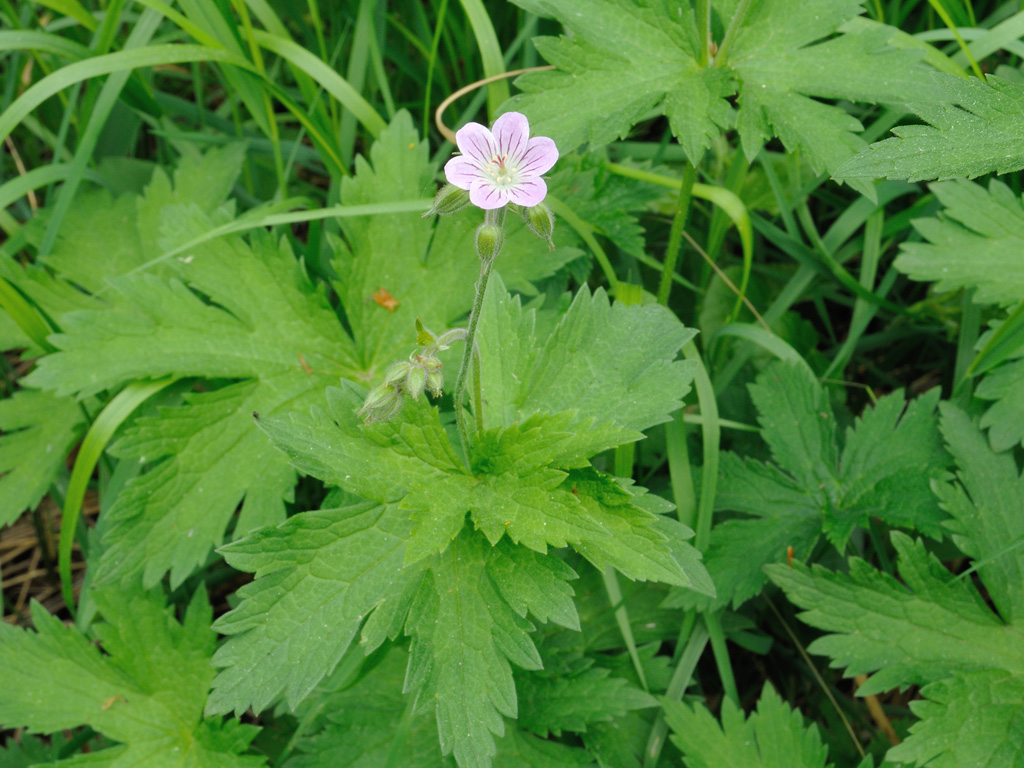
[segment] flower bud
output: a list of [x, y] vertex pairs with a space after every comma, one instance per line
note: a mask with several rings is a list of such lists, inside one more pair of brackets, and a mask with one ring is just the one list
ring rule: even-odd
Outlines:
[[403, 384], [403, 389], [405, 393], [412, 397], [414, 401], [423, 393], [426, 383], [427, 372], [421, 366], [411, 366], [409, 371]]
[[400, 384], [406, 377], [413, 365], [410, 362], [400, 361], [390, 365], [386, 372], [381, 386], [392, 386]]
[[389, 420], [398, 414], [404, 405], [401, 395], [394, 387], [382, 384], [370, 391], [357, 415], [362, 418], [367, 425], [377, 422]]
[[552, 238], [553, 230], [555, 221], [554, 216], [549, 206], [542, 202], [534, 206], [525, 209], [525, 222], [530, 230], [536, 235], [547, 242], [551, 251], [555, 249]]
[[444, 381], [442, 370], [438, 369], [427, 373], [426, 380], [426, 388], [432, 397], [436, 398], [442, 396]]
[[503, 228], [492, 224], [484, 223], [476, 231], [476, 247], [479, 258], [485, 263], [491, 261], [497, 256], [501, 249], [503, 244], [504, 234]]
[[447, 215], [455, 213], [470, 205], [469, 192], [449, 183], [443, 186], [436, 194], [431, 209], [423, 214], [423, 219], [432, 215]]
[[428, 373], [438, 370], [442, 367], [442, 363], [434, 354], [426, 355], [417, 355], [414, 356], [415, 364], [422, 368]]

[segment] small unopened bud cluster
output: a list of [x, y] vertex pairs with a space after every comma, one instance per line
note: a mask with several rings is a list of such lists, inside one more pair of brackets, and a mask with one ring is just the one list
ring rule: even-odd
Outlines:
[[416, 319], [417, 343], [421, 349], [412, 353], [407, 361], [399, 361], [389, 366], [380, 385], [371, 390], [358, 414], [366, 424], [390, 420], [401, 411], [406, 397], [411, 397], [415, 402], [425, 392], [435, 399], [442, 394], [444, 383], [442, 365], [437, 353], [448, 349], [450, 345], [467, 337], [467, 329], [454, 329], [440, 335], [433, 334]]

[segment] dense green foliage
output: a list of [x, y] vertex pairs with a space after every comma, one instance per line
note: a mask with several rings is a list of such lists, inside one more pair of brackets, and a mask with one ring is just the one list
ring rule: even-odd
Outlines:
[[[508, 766], [1009, 766], [1023, 762], [1024, 660], [1019, 642], [1024, 608], [1024, 13], [1016, 2], [811, 0], [361, 0], [347, 4], [294, 0], [0, 0], [0, 346], [0, 537], [27, 518], [39, 534], [36, 548], [0, 548], [5, 623], [0, 623], [0, 765], [501, 768]], [[455, 148], [451, 130], [513, 111], [557, 145], [560, 158], [545, 180], [556, 223], [549, 245], [546, 208], [424, 216]], [[472, 87], [432, 122], [438, 103], [467, 84]], [[86, 498], [100, 513], [84, 523]]]

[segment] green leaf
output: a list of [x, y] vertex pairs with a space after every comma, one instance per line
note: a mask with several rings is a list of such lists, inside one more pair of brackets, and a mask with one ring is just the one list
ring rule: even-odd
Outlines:
[[224, 668], [215, 681], [207, 708], [212, 713], [264, 709], [282, 693], [293, 709], [343, 657], [367, 615], [379, 604], [401, 592], [401, 583], [417, 576], [419, 569], [402, 570], [403, 549], [411, 527], [407, 516], [392, 506], [361, 502], [297, 515], [277, 527], [264, 527], [220, 550], [234, 568], [256, 574], [255, 582], [239, 589], [240, 605], [217, 620], [214, 628], [231, 638], [218, 650], [213, 663]]
[[833, 633], [815, 641], [808, 650], [832, 656], [834, 666], [847, 666], [846, 675], [876, 672], [858, 691], [864, 695], [897, 686], [923, 685], [924, 701], [915, 702], [912, 708], [923, 721], [911, 728], [911, 737], [888, 754], [890, 760], [910, 760], [946, 768], [968, 764], [1011, 765], [1021, 752], [1015, 734], [1024, 688], [1024, 657], [1019, 644], [1024, 586], [1024, 556], [1019, 545], [1024, 539], [1024, 496], [1020, 472], [1010, 454], [993, 454], [978, 429], [963, 412], [948, 404], [942, 406], [942, 433], [959, 467], [957, 477], [935, 485], [937, 495], [952, 518], [947, 524], [958, 546], [972, 559], [991, 604], [965, 575], [954, 578], [923, 545], [895, 532], [892, 539], [899, 556], [901, 582], [878, 571], [859, 559], [851, 559], [849, 575], [831, 573], [821, 568], [768, 566], [769, 577], [786, 591], [788, 598], [804, 609], [802, 620]]
[[702, 704], [692, 706], [673, 700], [663, 699], [666, 720], [673, 732], [671, 739], [683, 753], [686, 764], [692, 768], [717, 768], [721, 766], [743, 766], [751, 768], [824, 768], [827, 758], [827, 748], [823, 745], [817, 727], [805, 727], [801, 714], [784, 703], [769, 683], [765, 683], [756, 711], [744, 720], [742, 711], [728, 697], [722, 701], [721, 726]]
[[[857, 0], [828, 0], [808, 15], [799, 0], [768, 0], [753, 5], [737, 28], [729, 50], [719, 54], [723, 61], [701, 65], [700, 34], [692, 11], [667, 3], [634, 4], [615, 0], [516, 0], [516, 4], [528, 11], [559, 20], [572, 37], [536, 39], [537, 50], [558, 70], [527, 74], [516, 81], [525, 94], [513, 98], [505, 105], [528, 114], [535, 132], [550, 136], [564, 149], [607, 143], [628, 133], [632, 126], [653, 112], [667, 115], [673, 133], [694, 163], [722, 132], [737, 126], [745, 154], [752, 160], [770, 136], [778, 136], [790, 151], [802, 150], [815, 170], [833, 172], [866, 144], [858, 137], [861, 124], [842, 109], [815, 99], [845, 99], [875, 103], [916, 101], [937, 91], [920, 63], [924, 51], [898, 48], [889, 44], [898, 31], [883, 25], [854, 25], [849, 31], [842, 26], [863, 11]], [[721, 19], [722, 26], [732, 25], [733, 4]], [[728, 102], [738, 96], [738, 113]]]
[[[252, 379], [211, 392], [187, 396], [183, 407], [162, 410], [159, 418], [141, 419], [113, 452], [144, 464], [166, 458], [129, 484], [108, 513], [107, 546], [99, 577], [128, 577], [142, 570], [145, 584], [154, 584], [170, 569], [173, 584], [178, 584], [223, 540], [224, 530], [238, 503], [245, 499], [244, 525], [265, 524], [283, 519], [283, 497], [290, 496], [295, 474], [252, 425], [251, 413], [269, 414], [310, 402], [333, 377], [330, 370], [354, 371], [351, 342], [343, 335], [325, 298], [300, 273], [290, 251], [259, 235], [251, 248], [239, 239], [210, 241], [178, 264], [184, 277], [218, 305], [206, 304], [181, 283], [144, 275], [109, 279], [119, 294], [116, 309], [66, 316], [68, 334], [56, 343], [65, 351], [45, 358], [32, 376], [61, 390], [95, 391], [160, 371], [181, 375]], [[210, 227], [195, 209], [165, 208], [165, 220], [179, 225], [183, 240]]]
[[84, 428], [85, 417], [78, 403], [72, 399], [32, 390], [20, 390], [0, 403], [0, 471], [0, 527], [10, 524], [25, 511], [36, 506], [56, 479], [70, 450], [80, 438]]
[[1024, 707], [1024, 679], [1001, 670], [973, 670], [953, 673], [949, 678], [924, 686], [921, 693], [925, 700], [911, 701], [910, 708], [922, 720], [910, 728], [911, 737], [890, 751], [887, 756], [891, 761], [909, 761], [932, 768], [958, 768], [969, 765], [984, 766], [1016, 766], [1024, 757], [1024, 751], [1018, 738], [1020, 713]]
[[[85, 285], [108, 293], [109, 304], [65, 315], [59, 353], [45, 357], [29, 378], [62, 392], [91, 393], [164, 372], [180, 375], [260, 379], [186, 397], [183, 407], [163, 410], [160, 418], [141, 419], [113, 449], [114, 453], [152, 468], [131, 482], [105, 515], [106, 547], [98, 578], [128, 578], [142, 571], [145, 584], [154, 585], [169, 569], [177, 585], [223, 540], [225, 528], [239, 503], [245, 500], [238, 530], [283, 519], [283, 503], [294, 485], [294, 472], [252, 425], [251, 414], [287, 407], [321, 389], [334, 377], [322, 369], [331, 365], [353, 370], [352, 346], [324, 298], [300, 272], [290, 251], [265, 236], [255, 237], [252, 249], [238, 238], [208, 242], [181, 257], [159, 265], [158, 274], [117, 276], [116, 271], [136, 269], [169, 248], [203, 234], [230, 212], [221, 204], [240, 168], [244, 147], [237, 145], [199, 157], [188, 156], [174, 175], [176, 187], [158, 170], [143, 197], [120, 197], [107, 214], [97, 216], [98, 230], [85, 240], [81, 252], [70, 236], [58, 241], [51, 263]], [[98, 213], [107, 198], [83, 196], [82, 214]], [[185, 286], [181, 279], [217, 304], [211, 306]], [[113, 250], [113, 258], [105, 260], [104, 242]], [[311, 374], [306, 372], [303, 360], [311, 360]]]
[[[949, 461], [941, 445], [935, 414], [940, 392], [936, 389], [907, 404], [901, 390], [882, 398], [848, 430], [841, 450], [835, 418], [825, 390], [803, 365], [779, 362], [767, 367], [750, 389], [774, 463], [763, 463], [724, 454], [715, 507], [754, 516], [721, 522], [713, 528], [706, 564], [719, 594], [713, 606], [738, 605], [757, 593], [765, 581], [760, 569], [767, 563], [784, 561], [789, 545], [797, 557], [808, 557], [822, 533], [841, 551], [854, 527], [866, 525], [872, 516], [894, 525], [912, 528], [936, 537], [941, 537], [943, 514], [931, 492], [929, 482], [940, 474]], [[694, 597], [683, 593], [672, 596], [668, 605], [690, 605]]]
[[[409, 654], [394, 646], [367, 672], [368, 660], [355, 683], [351, 683], [351, 674], [341, 674], [338, 688], [332, 688], [333, 680], [326, 681], [307, 700], [299, 712], [322, 712], [323, 727], [299, 741], [298, 747], [304, 754], [293, 757], [286, 764], [291, 768], [377, 768], [397, 759], [408, 768], [454, 768], [455, 760], [442, 756], [438, 741], [435, 718], [424, 714], [413, 715], [402, 692]], [[507, 722], [504, 736], [495, 739], [496, 751], [492, 765], [496, 768], [559, 768], [572, 765], [590, 765], [594, 761], [583, 750], [540, 739], [516, 728], [514, 722]]]
[[454, 760], [442, 756], [438, 740], [436, 722], [432, 716], [412, 716], [403, 693], [403, 683], [408, 663], [408, 654], [400, 648], [391, 648], [379, 663], [354, 683], [339, 690], [330, 690], [326, 682], [310, 696], [300, 712], [324, 712], [324, 722], [322, 728], [299, 741], [297, 747], [303, 754], [290, 758], [287, 764], [290, 768], [376, 768], [387, 765], [391, 755], [400, 756], [404, 768], [454, 768]]
[[963, 177], [974, 178], [991, 172], [1008, 173], [1024, 168], [1024, 87], [990, 74], [984, 81], [935, 74], [933, 80], [939, 91], [938, 97], [928, 100], [913, 97], [901, 99], [928, 124], [895, 127], [891, 131], [897, 136], [874, 144], [839, 167], [833, 175], [840, 180], [886, 178], [912, 181]]
[[594, 765], [594, 759], [586, 751], [560, 743], [541, 739], [510, 726], [505, 736], [496, 740], [498, 750], [493, 763], [494, 768], [563, 768], [578, 765]]
[[808, 624], [834, 632], [813, 642], [808, 650], [832, 657], [834, 667], [844, 667], [847, 676], [876, 672], [858, 691], [864, 696], [898, 686], [921, 685], [943, 679], [958, 670], [1000, 667], [1017, 674], [1024, 673], [1024, 657], [1015, 639], [1019, 632], [1003, 623], [988, 609], [969, 580], [955, 580], [920, 542], [914, 542], [904, 534], [894, 531], [892, 538], [900, 560], [902, 583], [857, 558], [850, 559], [850, 574], [836, 574], [819, 567], [770, 565], [765, 568], [771, 580], [784, 589], [790, 600], [806, 610], [799, 616]]
[[[495, 405], [485, 402], [484, 421], [485, 427], [506, 427], [538, 413], [574, 412], [578, 429], [617, 428], [625, 435], [632, 431], [636, 440], [640, 431], [667, 420], [689, 390], [695, 368], [690, 362], [674, 360], [682, 346], [694, 337], [695, 331], [684, 327], [674, 315], [659, 305], [628, 305], [611, 301], [601, 288], [592, 294], [585, 285], [547, 339], [537, 339], [535, 311], [523, 311], [519, 301], [508, 295], [499, 279], [493, 276], [485, 300], [478, 336], [481, 352], [481, 386]], [[613, 396], [618, 406], [611, 412], [606, 405]]]
[[980, 427], [989, 429], [989, 437], [992, 448], [997, 452], [1006, 450], [1019, 443], [1024, 443], [1024, 360], [1018, 359], [999, 367], [986, 375], [978, 385], [975, 394], [983, 400], [993, 401], [981, 420]]
[[503, 542], [492, 548], [480, 535], [464, 529], [443, 553], [407, 566], [402, 561], [412, 522], [395, 506], [360, 501], [295, 516], [276, 528], [264, 528], [223, 549], [231, 565], [256, 574], [256, 581], [240, 590], [241, 604], [217, 621], [217, 629], [232, 636], [218, 652], [214, 663], [225, 668], [217, 677], [207, 710], [212, 713], [264, 708], [282, 693], [294, 708], [341, 661], [357, 631], [363, 626], [362, 644], [369, 653], [404, 630], [414, 638], [405, 690], [415, 691], [418, 710], [435, 709], [444, 753], [454, 752], [461, 765], [487, 765], [495, 750], [493, 736], [504, 732], [502, 715], [515, 717], [516, 697], [509, 662], [530, 669], [540, 668], [540, 658], [528, 634], [533, 628], [526, 615], [578, 629], [579, 623], [567, 581], [576, 576], [561, 560]]
[[[654, 185], [606, 171], [607, 154], [598, 150], [582, 154], [563, 154], [555, 171], [548, 183], [549, 190], [556, 196], [567, 203], [578, 217], [627, 253], [640, 257], [646, 256], [647, 251], [643, 229], [634, 212], [646, 210], [665, 196], [665, 190]], [[556, 232], [566, 227], [556, 226]]]
[[937, 291], [949, 291], [969, 287], [976, 288], [974, 299], [980, 303], [1015, 304], [1024, 299], [1024, 265], [1011, 255], [1024, 250], [1024, 207], [1019, 196], [1001, 182], [992, 179], [987, 190], [975, 183], [960, 180], [929, 185], [944, 208], [941, 217], [915, 220], [914, 225], [927, 242], [904, 243], [894, 266], [915, 280], [935, 281]]
[[37, 732], [54, 732], [86, 725], [124, 745], [112, 748], [113, 765], [190, 766], [196, 768], [254, 767], [266, 764], [263, 758], [241, 756], [258, 729], [237, 722], [201, 718], [213, 670], [209, 662], [216, 636], [208, 627], [213, 614], [202, 589], [196, 593], [181, 624], [172, 618], [158, 594], [95, 593], [106, 622], [95, 629], [105, 654], [88, 638], [33, 603], [32, 611], [36, 632], [0, 624], [0, 662], [5, 670], [5, 684], [0, 691], [0, 721], [11, 727], [25, 726]]
[[[944, 207], [939, 217], [917, 220], [913, 224], [927, 242], [904, 243], [894, 266], [915, 280], [934, 281], [936, 290], [944, 292], [973, 287], [975, 302], [1007, 306], [1020, 303], [1024, 298], [1024, 267], [1014, 255], [1024, 250], [1024, 206], [1019, 196], [1003, 183], [993, 179], [986, 190], [982, 186], [962, 180], [933, 184], [929, 187]], [[994, 450], [1005, 450], [1024, 440], [1024, 402], [1021, 385], [1024, 367], [1019, 360], [994, 367], [978, 385], [977, 395], [982, 399], [993, 401], [981, 422], [983, 427], [990, 428], [990, 439]], [[1020, 356], [1024, 351], [1011, 337], [1004, 340], [1005, 346], [999, 354], [1002, 359]]]
[[953, 540], [964, 553], [972, 558], [993, 603], [1005, 621], [1015, 624], [1024, 624], [1024, 538], [1024, 484], [1012, 454], [994, 454], [966, 414], [947, 403], [942, 405], [942, 431], [949, 450], [958, 465], [957, 483], [945, 483], [936, 486], [936, 495], [953, 518], [945, 524], [953, 534]]
[[417, 711], [435, 708], [442, 752], [453, 754], [461, 768], [489, 766], [496, 751], [494, 737], [504, 734], [503, 716], [513, 718], [517, 715], [517, 699], [509, 661], [526, 669], [539, 669], [542, 662], [528, 634], [534, 626], [514, 612], [500, 595], [486, 568], [491, 549], [483, 538], [467, 531], [436, 559], [422, 581], [406, 622], [406, 632], [413, 636], [405, 688], [416, 692]]
[[551, 734], [561, 736], [563, 731], [586, 732], [588, 724], [596, 722], [610, 722], [628, 711], [658, 706], [658, 701], [622, 677], [610, 676], [610, 670], [592, 667], [580, 674], [572, 676], [554, 676], [538, 673], [517, 675], [516, 684], [520, 702], [521, 713], [518, 722], [520, 726], [544, 738]]
[[[694, 161], [714, 136], [731, 125], [733, 118], [725, 98], [736, 92], [727, 72], [697, 66], [694, 42], [696, 35], [692, 14], [673, 14], [617, 2], [590, 3], [582, 13], [580, 4], [569, 0], [517, 0], [517, 4], [529, 12], [556, 18], [573, 34], [573, 38], [539, 38], [534, 41], [542, 56], [560, 69], [519, 77], [516, 85], [529, 95], [513, 97], [506, 105], [530, 115], [533, 131], [553, 138], [562, 149], [573, 149], [585, 143], [601, 146], [627, 134], [634, 122], [669, 98], [673, 129]], [[687, 99], [694, 99], [694, 110], [686, 110]]]
[[[611, 564], [633, 579], [655, 579], [681, 585], [709, 585], [693, 548], [681, 541], [692, 534], [684, 528], [663, 530], [664, 520], [644, 507], [650, 504], [642, 489], [631, 489], [590, 469], [571, 473], [541, 465], [508, 466], [477, 452], [476, 476], [465, 473], [438, 420], [437, 411], [424, 403], [409, 403], [397, 420], [364, 428], [356, 415], [364, 393], [350, 383], [344, 390], [328, 388], [328, 414], [316, 407], [310, 415], [291, 414], [288, 419], [260, 419], [259, 424], [275, 444], [285, 451], [298, 469], [354, 494], [383, 504], [396, 503], [410, 512], [416, 524], [404, 558], [408, 564], [443, 550], [462, 528], [466, 513], [494, 545], [505, 536], [543, 554], [549, 546], [571, 546], [601, 568]], [[508, 453], [501, 460], [508, 463], [523, 448], [514, 444], [524, 434], [511, 429], [512, 439], [491, 444]], [[654, 503], [656, 512], [666, 512], [666, 505]]]

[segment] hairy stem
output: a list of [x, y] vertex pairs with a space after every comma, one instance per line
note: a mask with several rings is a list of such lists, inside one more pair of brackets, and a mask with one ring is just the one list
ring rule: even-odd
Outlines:
[[[474, 300], [470, 314], [464, 352], [455, 386], [454, 401], [457, 428], [463, 447], [468, 468], [469, 467], [470, 435], [465, 413], [462, 404], [464, 399], [467, 380], [475, 353], [475, 338], [482, 306], [494, 259], [498, 253], [494, 253], [488, 259], [481, 258], [480, 274], [476, 283]], [[504, 208], [485, 211], [485, 225], [504, 226]], [[479, 392], [480, 384], [478, 374], [475, 386], [477, 391], [476, 405], [479, 410], [482, 399]], [[478, 427], [482, 422], [482, 414], [478, 412], [476, 416]]]
[[700, 36], [699, 66], [706, 67], [710, 63], [711, 57], [710, 45], [711, 11], [711, 4], [710, 0], [696, 0], [695, 7], [697, 25]]
[[470, 446], [469, 430], [463, 405], [466, 384], [474, 353], [475, 338], [484, 297], [492, 266], [493, 260], [481, 262], [480, 274], [476, 284], [474, 301], [469, 318], [468, 329], [464, 352], [454, 391], [454, 403], [458, 432], [468, 461]]

